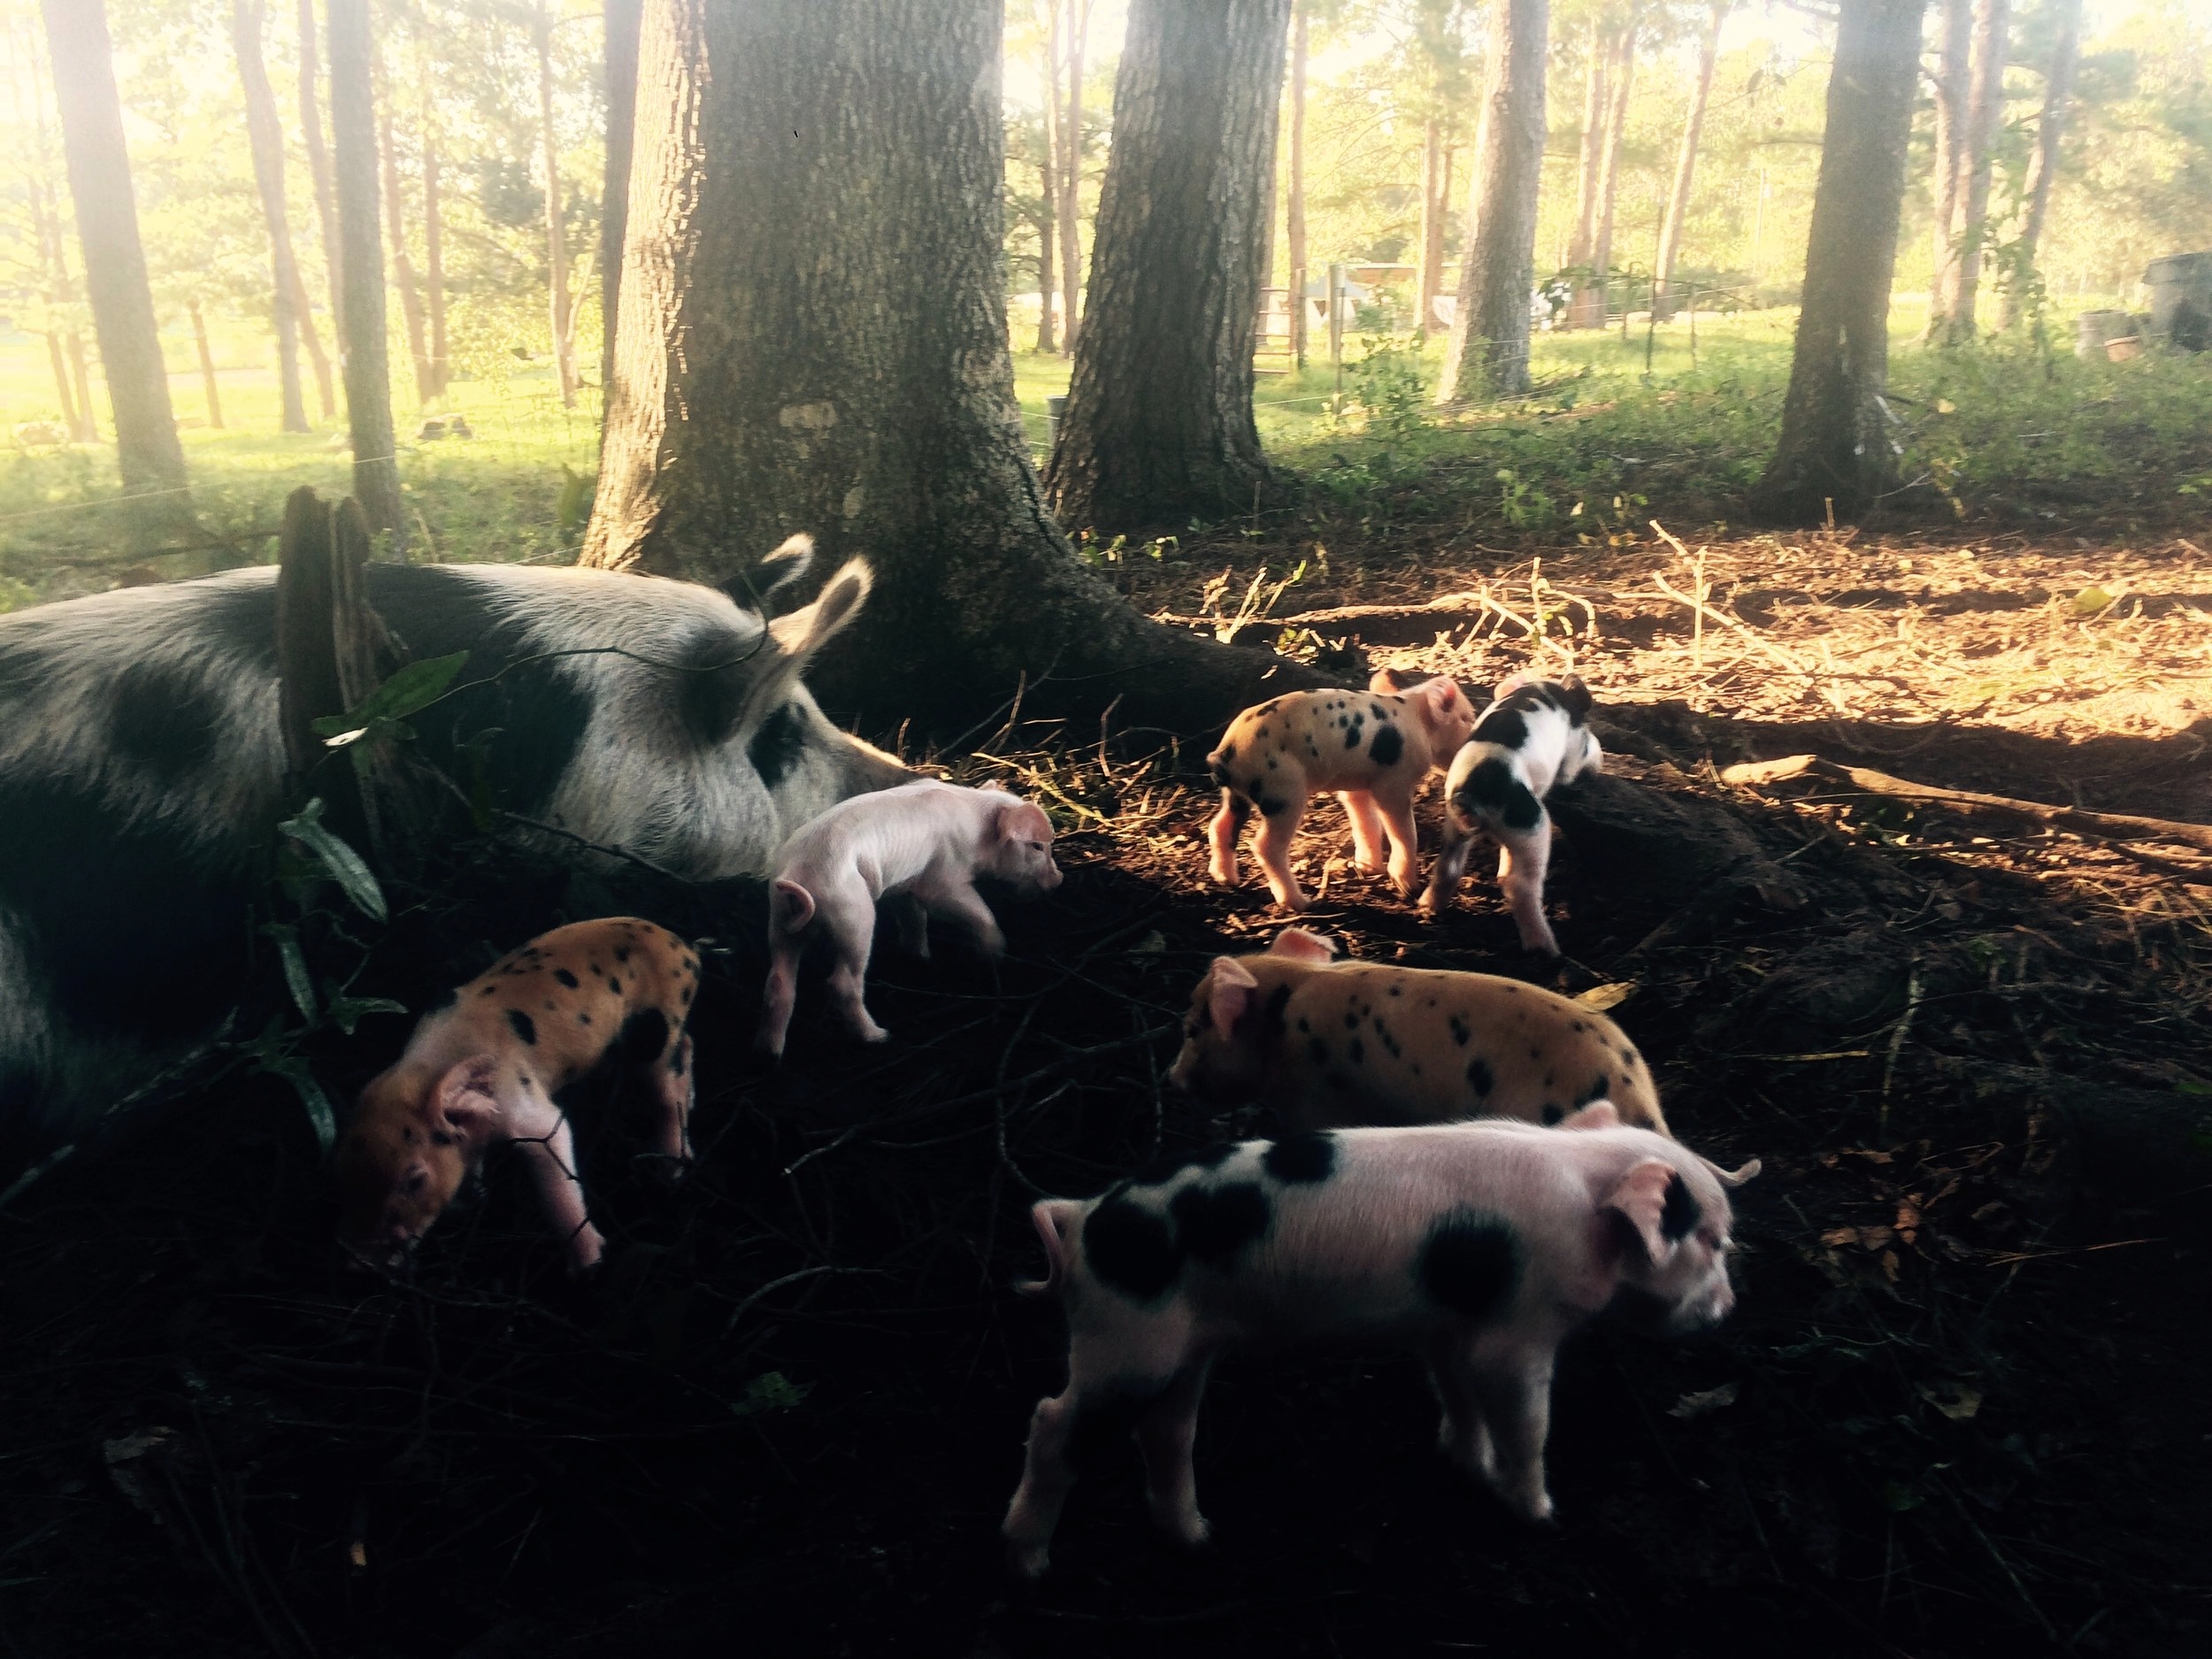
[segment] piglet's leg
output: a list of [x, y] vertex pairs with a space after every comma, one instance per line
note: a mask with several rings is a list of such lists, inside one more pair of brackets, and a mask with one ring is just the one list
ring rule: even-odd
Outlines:
[[1430, 1376], [1442, 1408], [1439, 1435], [1440, 1448], [1448, 1460], [1488, 1483], [1494, 1477], [1496, 1465], [1494, 1449], [1484, 1422], [1465, 1355], [1455, 1344], [1446, 1343], [1431, 1354]]
[[652, 1067], [651, 1081], [661, 1112], [659, 1147], [662, 1155], [674, 1163], [679, 1172], [692, 1162], [693, 1154], [687, 1125], [695, 1096], [692, 1071], [693, 1041], [686, 1033], [671, 1048], [667, 1055]]
[[1517, 927], [1524, 949], [1555, 956], [1559, 954], [1556, 940], [1543, 911], [1543, 895], [1552, 829], [1548, 816], [1540, 816], [1535, 826], [1527, 830], [1502, 829], [1499, 879]]
[[898, 946], [901, 951], [926, 961], [930, 955], [926, 910], [918, 899], [910, 893], [903, 892], [888, 896], [880, 908], [892, 920]]
[[1138, 1437], [1145, 1464], [1147, 1500], [1153, 1520], [1160, 1529], [1189, 1548], [1204, 1544], [1210, 1535], [1210, 1525], [1197, 1508], [1192, 1454], [1199, 1409], [1211, 1362], [1202, 1358], [1185, 1367], [1140, 1425]]
[[1049, 1543], [1076, 1474], [1066, 1453], [1081, 1402], [1073, 1383], [1062, 1394], [1041, 1401], [1033, 1417], [1023, 1476], [1001, 1528], [1008, 1544], [1010, 1566], [1018, 1574], [1033, 1579], [1042, 1576], [1048, 1564]]
[[885, 1041], [889, 1033], [875, 1023], [864, 1004], [864, 979], [872, 951], [876, 908], [864, 889], [851, 893], [838, 891], [818, 901], [818, 921], [833, 941], [836, 960], [828, 979], [828, 990], [852, 1030], [862, 1041], [872, 1043]]
[[1238, 879], [1237, 841], [1252, 812], [1251, 805], [1226, 788], [1222, 793], [1221, 807], [1209, 824], [1210, 875], [1217, 885], [1234, 886]]
[[543, 1133], [516, 1137], [518, 1148], [533, 1171], [549, 1221], [569, 1242], [572, 1268], [579, 1272], [596, 1265], [603, 1253], [604, 1240], [588, 1219], [584, 1192], [578, 1173], [572, 1133], [566, 1117], [558, 1117]]
[[985, 956], [995, 960], [1004, 955], [1005, 938], [990, 909], [972, 886], [963, 883], [930, 893], [926, 901], [931, 910], [968, 931]]
[[1512, 1509], [1532, 1522], [1547, 1523], [1553, 1517], [1553, 1504], [1546, 1488], [1543, 1451], [1548, 1434], [1552, 1357], [1548, 1352], [1540, 1356], [1516, 1356], [1476, 1369], [1472, 1374], [1474, 1388], [1495, 1448], [1496, 1468], [1490, 1479], [1494, 1489]]
[[1410, 898], [1420, 889], [1417, 831], [1413, 809], [1410, 784], [1402, 787], [1377, 791], [1373, 798], [1386, 828], [1391, 845], [1389, 874], [1400, 895]]
[[1305, 797], [1275, 803], [1279, 809], [1265, 815], [1256, 852], [1276, 904], [1286, 910], [1302, 911], [1310, 908], [1311, 901], [1302, 893], [1290, 863], [1291, 849], [1306, 805]]
[[793, 1016], [797, 974], [803, 946], [803, 938], [779, 934], [771, 939], [771, 961], [764, 989], [763, 1016], [756, 1046], [762, 1051], [779, 1056], [783, 1053], [788, 1025]]
[[1473, 833], [1460, 828], [1448, 804], [1444, 814], [1440, 850], [1419, 904], [1423, 911], [1432, 913], [1450, 905], [1458, 892], [1476, 838]]
[[1386, 826], [1371, 796], [1364, 791], [1340, 791], [1337, 797], [1346, 811], [1353, 836], [1356, 866], [1362, 871], [1380, 873], [1386, 866]]

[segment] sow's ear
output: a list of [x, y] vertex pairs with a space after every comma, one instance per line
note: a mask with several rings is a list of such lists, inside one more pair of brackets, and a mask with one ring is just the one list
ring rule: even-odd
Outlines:
[[[1672, 1164], [1663, 1159], [1647, 1157], [1629, 1169], [1600, 1208], [1623, 1216], [1635, 1232], [1650, 1262], [1662, 1264], [1672, 1253], [1679, 1239], [1695, 1225], [1695, 1203], [1684, 1187], [1681, 1198], [1670, 1203], [1670, 1192], [1679, 1179]], [[1686, 1201], [1692, 1213], [1689, 1226], [1681, 1225], [1681, 1210]]]
[[856, 618], [872, 590], [872, 570], [864, 559], [852, 559], [841, 568], [826, 583], [816, 601], [768, 624], [770, 649], [726, 735], [726, 740], [749, 743], [770, 716], [791, 698], [811, 657]]
[[1309, 963], [1325, 964], [1333, 960], [1336, 947], [1327, 937], [1297, 926], [1287, 926], [1279, 933], [1266, 954]]
[[1566, 1117], [1557, 1126], [1571, 1130], [1606, 1129], [1619, 1127], [1621, 1121], [1617, 1110], [1610, 1101], [1601, 1099], [1593, 1102]]
[[1211, 1024], [1217, 1034], [1225, 1040], [1233, 1036], [1236, 1025], [1250, 1008], [1258, 981], [1237, 959], [1225, 956], [1214, 958], [1204, 983]]
[[500, 1112], [495, 1087], [498, 1064], [494, 1056], [479, 1055], [454, 1064], [440, 1078], [431, 1094], [432, 1129], [443, 1128], [480, 1147], [490, 1135]]
[[815, 546], [810, 535], [802, 533], [792, 535], [749, 570], [741, 570], [722, 586], [722, 590], [741, 607], [758, 611], [764, 618], [770, 613], [772, 596], [803, 575], [811, 564]]

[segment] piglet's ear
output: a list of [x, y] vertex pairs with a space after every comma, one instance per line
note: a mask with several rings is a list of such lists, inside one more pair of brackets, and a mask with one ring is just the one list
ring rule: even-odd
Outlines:
[[1225, 1039], [1233, 1036], [1237, 1025], [1250, 1007], [1258, 982], [1237, 959], [1224, 956], [1215, 958], [1209, 971], [1206, 986], [1210, 1022], [1217, 1033]]
[[995, 838], [1002, 843], [1032, 839], [1050, 839], [1050, 822], [1041, 809], [1030, 803], [1010, 798], [996, 810], [995, 826]]
[[1617, 1108], [1609, 1101], [1601, 1099], [1591, 1102], [1565, 1118], [1558, 1127], [1572, 1130], [1605, 1129], [1619, 1126], [1621, 1120]]
[[1569, 713], [1578, 723], [1589, 713], [1594, 700], [1579, 675], [1569, 672], [1557, 682], [1563, 694], [1563, 701]]
[[1663, 1226], [1670, 1186], [1677, 1178], [1673, 1166], [1664, 1159], [1647, 1158], [1629, 1168], [1601, 1208], [1621, 1215], [1630, 1225], [1640, 1240], [1647, 1258], [1655, 1264], [1663, 1263], [1677, 1247], [1677, 1240], [1669, 1238]]
[[1300, 927], [1289, 926], [1281, 931], [1269, 949], [1268, 955], [1311, 963], [1328, 963], [1335, 956], [1335, 945], [1326, 937]]
[[470, 1140], [480, 1141], [488, 1137], [500, 1112], [495, 1087], [499, 1062], [490, 1055], [477, 1055], [455, 1064], [441, 1077], [433, 1093], [434, 1117], [447, 1127]]
[[1417, 677], [1407, 672], [1383, 666], [1376, 670], [1371, 678], [1369, 687], [1371, 692], [1379, 694], [1396, 694], [1407, 691], [1418, 682]]

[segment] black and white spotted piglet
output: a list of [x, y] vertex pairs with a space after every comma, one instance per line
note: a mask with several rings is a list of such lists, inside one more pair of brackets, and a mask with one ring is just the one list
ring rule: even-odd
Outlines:
[[1601, 750], [1586, 722], [1593, 699], [1579, 678], [1571, 674], [1555, 682], [1522, 673], [1500, 683], [1492, 704], [1451, 763], [1447, 780], [1442, 844], [1420, 908], [1430, 914], [1449, 902], [1459, 887], [1478, 833], [1487, 831], [1500, 844], [1499, 876], [1525, 949], [1557, 956], [1558, 945], [1542, 909], [1552, 826], [1543, 802], [1554, 786], [1601, 766]]
[[1118, 1184], [1095, 1201], [1042, 1201], [1032, 1211], [1049, 1261], [1047, 1279], [1025, 1292], [1058, 1292], [1071, 1329], [1067, 1388], [1036, 1407], [1023, 1479], [1002, 1524], [1013, 1569], [1033, 1578], [1046, 1570], [1050, 1539], [1073, 1479], [1069, 1442], [1087, 1417], [1135, 1407], [1153, 1519], [1175, 1539], [1196, 1546], [1210, 1530], [1196, 1506], [1191, 1454], [1199, 1403], [1212, 1360], [1226, 1346], [1346, 1338], [1426, 1354], [1443, 1408], [1441, 1448], [1532, 1522], [1551, 1516], [1542, 1463], [1555, 1350], [1571, 1329], [1616, 1300], [1657, 1333], [1686, 1332], [1719, 1322], [1734, 1304], [1727, 1271], [1732, 1214], [1725, 1189], [1757, 1173], [1756, 1161], [1727, 1174], [1667, 1137], [1621, 1125], [1610, 1102], [1598, 1102], [1554, 1128], [1495, 1119], [1409, 1128], [1355, 1128], [1216, 1148]]

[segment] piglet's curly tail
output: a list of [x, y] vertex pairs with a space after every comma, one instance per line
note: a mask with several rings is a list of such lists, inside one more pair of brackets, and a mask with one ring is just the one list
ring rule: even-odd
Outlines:
[[1031, 1215], [1048, 1256], [1046, 1278], [1016, 1284], [1017, 1293], [1025, 1296], [1041, 1296], [1057, 1292], [1065, 1279], [1072, 1248], [1070, 1234], [1082, 1210], [1079, 1203], [1067, 1200], [1042, 1200], [1033, 1207]]

